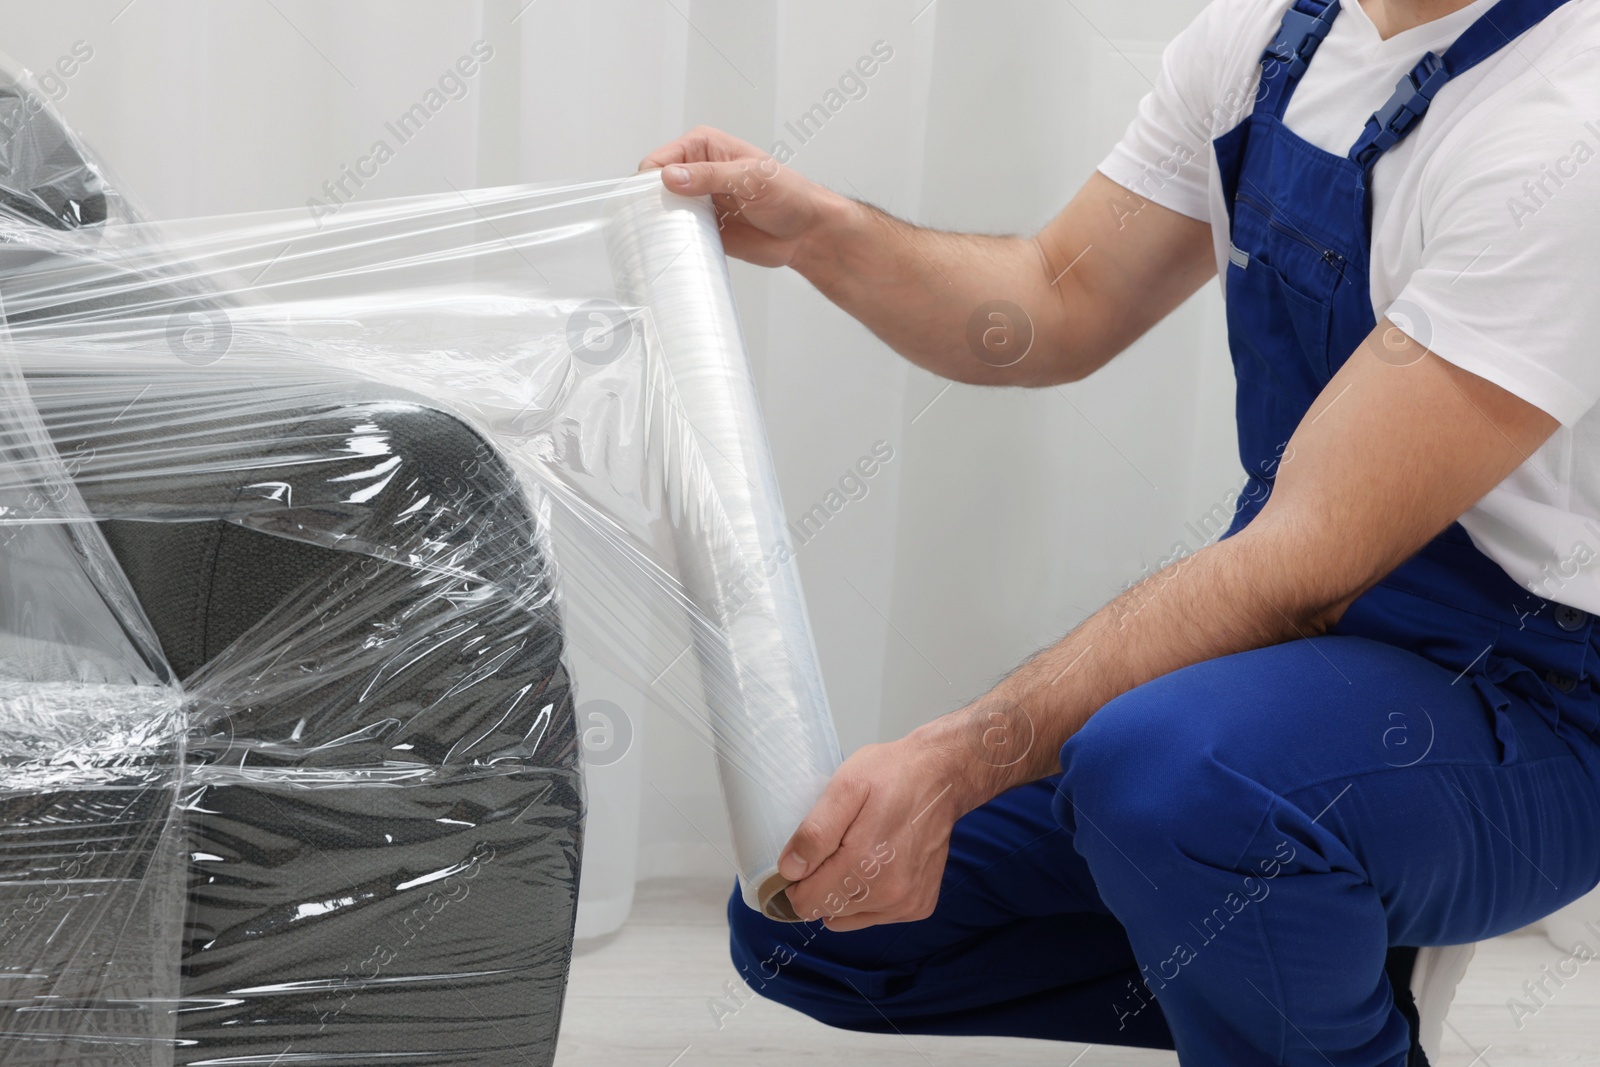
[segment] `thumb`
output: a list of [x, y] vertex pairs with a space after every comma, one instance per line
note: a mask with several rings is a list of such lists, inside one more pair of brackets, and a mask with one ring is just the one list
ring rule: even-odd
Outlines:
[[838, 850], [843, 837], [862, 809], [869, 789], [863, 780], [836, 775], [828, 783], [822, 795], [791, 837], [781, 854], [778, 866], [779, 873], [791, 882], [797, 882], [816, 870]]
[[695, 196], [714, 194], [732, 195], [744, 200], [755, 200], [779, 172], [776, 160], [741, 160], [733, 162], [706, 162], [669, 165], [663, 169], [663, 180], [667, 188], [682, 195]]

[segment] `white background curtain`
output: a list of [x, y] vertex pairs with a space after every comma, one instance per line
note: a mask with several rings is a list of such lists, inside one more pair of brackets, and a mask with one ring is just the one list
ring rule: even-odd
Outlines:
[[[802, 173], [918, 222], [970, 231], [1032, 233], [1065, 203], [1122, 130], [1157, 69], [1161, 46], [1200, 10], [1202, 0], [339, 0], [93, 0], [55, 4], [2, 0], [3, 49], [41, 74], [82, 41], [94, 54], [55, 89], [63, 112], [106, 157], [125, 186], [158, 218], [304, 205], [368, 150], [478, 40], [495, 50], [460, 100], [451, 101], [355, 194], [364, 199], [509, 183], [594, 180], [632, 172], [644, 152], [698, 123], [716, 124], [766, 148], [785, 141]], [[1191, 526], [1240, 481], [1232, 452], [1231, 381], [1214, 285], [1088, 383], [1027, 393], [952, 386], [905, 363], [796, 276], [736, 265], [736, 284], [790, 518], [821, 502], [850, 466], [882, 440], [895, 458], [797, 554], [843, 749], [894, 736], [975, 696], [1027, 653], [1054, 638], [1180, 545], [1199, 547]], [[595, 859], [611, 854], [614, 879], [659, 874], [731, 874], [711, 754], [645, 698], [633, 705], [636, 749], [594, 778]], [[811, 110], [878, 41], [894, 54], [805, 144], [786, 126]]]

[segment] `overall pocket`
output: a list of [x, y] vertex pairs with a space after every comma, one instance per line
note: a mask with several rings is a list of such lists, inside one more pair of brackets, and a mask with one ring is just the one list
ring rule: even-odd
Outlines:
[[[1242, 301], [1256, 304], [1262, 310], [1257, 326], [1268, 331], [1267, 338], [1288, 340], [1300, 354], [1304, 374], [1292, 376], [1296, 381], [1314, 383], [1317, 391], [1332, 377], [1336, 361], [1330, 350], [1333, 297], [1344, 271], [1345, 257], [1314, 238], [1302, 227], [1241, 190], [1235, 200], [1228, 282], [1230, 290], [1243, 279]], [[1287, 349], [1282, 340], [1266, 341], [1279, 354]]]

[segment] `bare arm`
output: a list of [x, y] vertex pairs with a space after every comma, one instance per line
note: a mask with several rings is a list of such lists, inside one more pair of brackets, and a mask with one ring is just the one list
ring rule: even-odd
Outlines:
[[955, 234], [917, 227], [810, 182], [754, 147], [718, 131], [702, 127], [650, 154], [640, 168], [664, 167], [667, 187], [689, 195], [712, 194], [722, 220], [728, 254], [767, 266], [791, 266], [906, 358], [944, 377], [975, 384], [1042, 386], [1081, 379], [1110, 360], [1181, 303], [1215, 273], [1209, 225], [1140, 198], [1096, 172], [1050, 225], [1032, 238]]
[[[1292, 436], [1270, 500], [1246, 529], [1156, 573], [1024, 665], [984, 697], [889, 744], [865, 746], [846, 761], [789, 845], [804, 863], [784, 854], [785, 876], [806, 876], [787, 893], [801, 915], [830, 914], [829, 928], [843, 930], [924, 917], [934, 908], [952, 825], [960, 815], [1015, 785], [1056, 772], [1059, 747], [1109, 700], [1149, 680], [1203, 660], [1324, 633], [1352, 602], [1510, 474], [1556, 430], [1556, 420], [1508, 392], [1437, 357], [1408, 339], [1385, 320], [1338, 372]], [[840, 881], [884, 840], [896, 855], [863, 901], [832, 907]], [[1034, 740], [1025, 757], [1002, 769], [983, 759], [985, 736], [997, 729]]]

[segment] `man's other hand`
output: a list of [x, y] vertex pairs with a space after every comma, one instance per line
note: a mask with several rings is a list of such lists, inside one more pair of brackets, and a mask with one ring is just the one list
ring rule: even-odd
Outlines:
[[938, 898], [953, 825], [966, 809], [961, 802], [969, 793], [957, 754], [948, 747], [932, 744], [916, 733], [890, 743], [866, 745], [851, 755], [831, 778], [823, 794], [785, 848], [778, 871], [795, 882], [786, 890], [791, 904], [803, 920], [824, 919], [827, 929], [837, 932], [925, 918], [932, 914]]

